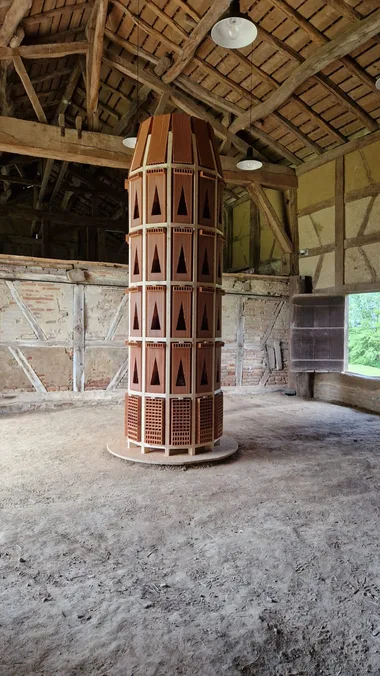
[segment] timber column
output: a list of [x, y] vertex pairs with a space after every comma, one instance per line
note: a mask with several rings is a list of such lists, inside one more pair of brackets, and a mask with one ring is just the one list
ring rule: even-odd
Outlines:
[[140, 449], [142, 455], [152, 451], [162, 451], [165, 456], [180, 454], [193, 455], [210, 452], [223, 433], [223, 395], [221, 389], [222, 272], [223, 256], [223, 176], [212, 127], [203, 120], [179, 113], [149, 118], [141, 125], [128, 179], [129, 201], [129, 380], [126, 398], [125, 431], [127, 448]]

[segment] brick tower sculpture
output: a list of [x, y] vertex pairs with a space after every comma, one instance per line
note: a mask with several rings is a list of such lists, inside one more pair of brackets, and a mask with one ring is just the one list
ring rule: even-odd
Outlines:
[[179, 454], [197, 455], [212, 451], [223, 432], [223, 395], [221, 391], [221, 347], [223, 232], [223, 175], [212, 127], [203, 120], [180, 113], [173, 113], [147, 119], [140, 127], [127, 184], [129, 192], [129, 377], [125, 416], [126, 446], [143, 454], [160, 450], [166, 457]]

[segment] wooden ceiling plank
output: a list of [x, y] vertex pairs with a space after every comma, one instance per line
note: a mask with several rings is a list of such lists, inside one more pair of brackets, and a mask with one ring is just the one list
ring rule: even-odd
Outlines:
[[20, 23], [32, 5], [32, 0], [13, 0], [13, 1], [4, 18], [3, 23], [0, 29], [0, 47], [6, 47], [9, 43], [16, 31]]
[[66, 173], [68, 169], [69, 165], [69, 162], [65, 161], [61, 163], [61, 165], [58, 176], [55, 182], [54, 187], [52, 194], [50, 198], [50, 204], [54, 201], [60, 189]]
[[380, 141], [380, 130], [376, 131], [356, 139], [349, 141], [345, 144], [327, 151], [320, 157], [305, 162], [302, 166], [297, 168], [297, 175], [301, 175], [316, 168], [347, 154], [363, 148], [376, 142]]
[[134, 14], [118, 0], [110, 0], [114, 5], [123, 11], [135, 24], [137, 26], [160, 43], [164, 44], [172, 51], [179, 53], [182, 51], [182, 48], [172, 40], [152, 27], [148, 24], [142, 19]]
[[302, 164], [302, 160], [300, 159], [286, 148], [286, 147], [277, 141], [269, 134], [265, 132], [261, 129], [253, 126], [247, 129], [253, 136], [260, 139], [275, 151], [281, 157], [286, 159], [290, 162], [296, 166], [300, 166]]
[[[342, 104], [344, 108], [352, 113], [364, 123], [365, 127], [371, 131], [376, 131], [377, 124], [370, 115], [329, 78], [322, 73], [318, 73], [313, 76], [313, 81], [320, 84]], [[284, 42], [280, 40], [260, 26], [258, 29], [260, 39], [274, 46], [281, 53], [296, 61], [301, 65], [306, 59]]]
[[89, 130], [96, 130], [99, 128], [98, 109], [100, 78], [100, 74], [102, 61], [104, 33], [107, 15], [108, 0], [96, 0], [89, 20], [86, 28], [86, 32], [89, 45], [86, 61], [86, 98], [87, 122]]
[[249, 122], [264, 118], [286, 103], [290, 97], [304, 82], [331, 63], [367, 41], [380, 30], [380, 9], [373, 14], [359, 23], [351, 26], [337, 38], [326, 44], [305, 60], [291, 75], [274, 94], [265, 101], [249, 110], [232, 124], [231, 128], [234, 132], [245, 127]]
[[[356, 9], [349, 5], [343, 0], [325, 0], [326, 4], [333, 8], [339, 16], [342, 16], [352, 23], [355, 23], [363, 18], [362, 16]], [[380, 36], [376, 34], [373, 38], [374, 42], [380, 43]]]
[[232, 0], [212, 0], [209, 8], [202, 18], [198, 23], [188, 38], [174, 64], [162, 78], [165, 83], [172, 83], [176, 78], [186, 67], [193, 57], [198, 47], [207, 35], [215, 23], [220, 17], [230, 6]]
[[47, 119], [38, 97], [31, 81], [21, 57], [14, 57], [13, 61], [16, 72], [17, 72], [24, 87], [27, 95], [32, 105], [37, 117], [38, 121], [42, 123], [47, 123]]
[[[311, 39], [318, 44], [323, 45], [331, 44], [330, 40], [299, 12], [288, 5], [286, 0], [272, 0], [272, 3], [285, 14], [285, 16], [302, 28]], [[369, 87], [373, 87], [373, 81], [366, 71], [353, 59], [349, 56], [347, 54], [358, 45], [352, 45], [350, 50], [338, 57], [349, 71], [355, 76], [357, 77]], [[376, 32], [366, 39], [370, 39], [376, 35], [378, 31]]]
[[[296, 95], [294, 93], [292, 99], [304, 113], [329, 135], [336, 139], [338, 141], [343, 143], [346, 139], [342, 134], [315, 112], [304, 102]], [[268, 73], [254, 64], [251, 60], [246, 57], [237, 50], [233, 50], [233, 54], [238, 61], [248, 69], [255, 73], [260, 79], [265, 81], [270, 87], [277, 90], [281, 85]], [[319, 152], [323, 151], [319, 146]], [[303, 141], [305, 143], [304, 138]]]
[[174, 0], [175, 4], [179, 6], [184, 12], [198, 23], [198, 22], [201, 18], [201, 16], [183, 0]]
[[63, 19], [66, 16], [71, 16], [72, 12], [82, 11], [82, 12], [91, 8], [93, 3], [84, 1], [78, 4], [72, 4], [60, 7], [37, 14], [34, 14], [22, 20], [23, 27], [28, 29], [36, 26], [42, 21], [50, 20], [58, 16]]
[[79, 41], [77, 42], [58, 43], [35, 45], [25, 45], [17, 48], [5, 47], [0, 47], [0, 60], [5, 59], [11, 59], [17, 56], [26, 59], [60, 58], [74, 54], [86, 54], [88, 49], [88, 45], [87, 41]]
[[247, 191], [253, 201], [256, 205], [260, 212], [264, 214], [267, 220], [268, 224], [280, 246], [283, 253], [288, 254], [292, 253], [293, 247], [291, 242], [278, 216], [263, 189], [259, 184], [253, 183], [247, 184]]
[[153, 0], [146, 0], [146, 7], [155, 13], [157, 17], [164, 21], [167, 26], [178, 33], [183, 40], [187, 40], [189, 36], [188, 35], [179, 24], [174, 21], [169, 15], [158, 7]]

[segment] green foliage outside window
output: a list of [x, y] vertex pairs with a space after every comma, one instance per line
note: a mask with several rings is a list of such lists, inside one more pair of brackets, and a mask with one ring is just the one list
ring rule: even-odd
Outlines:
[[366, 294], [357, 294], [349, 296], [349, 320], [348, 343], [348, 360], [350, 365], [360, 365], [378, 368], [380, 377], [380, 293], [368, 293]]

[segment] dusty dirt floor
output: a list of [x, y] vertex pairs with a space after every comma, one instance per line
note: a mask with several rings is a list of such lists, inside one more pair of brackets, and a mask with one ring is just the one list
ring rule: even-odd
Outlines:
[[103, 676], [235, 676], [299, 676], [303, 675], [354, 676], [380, 673], [380, 578], [379, 541], [380, 417], [320, 402], [305, 402], [274, 394], [262, 396], [226, 396], [225, 432], [237, 436], [241, 448], [236, 458], [221, 464], [188, 469], [147, 467], [122, 461], [105, 452], [106, 441], [123, 430], [122, 406], [116, 405], [14, 415], [0, 418], [1, 455], [0, 598], [0, 672], [1, 676], [99, 674]]

